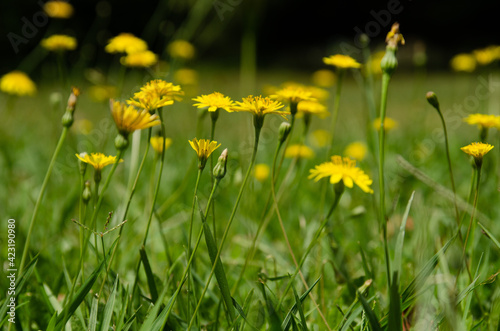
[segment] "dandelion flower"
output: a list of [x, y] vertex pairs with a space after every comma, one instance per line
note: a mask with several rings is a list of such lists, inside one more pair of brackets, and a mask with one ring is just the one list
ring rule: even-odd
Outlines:
[[182, 68], [174, 72], [174, 81], [182, 85], [197, 85], [199, 80], [198, 76], [198, 72], [196, 70], [184, 68]]
[[53, 52], [61, 52], [69, 50], [74, 50], [77, 46], [77, 42], [75, 38], [70, 36], [64, 35], [53, 35], [41, 41], [41, 46], [46, 49]]
[[474, 56], [470, 54], [463, 53], [461, 54], [456, 55], [451, 59], [450, 64], [450, 65], [453, 70], [457, 72], [469, 72], [469, 73], [474, 71], [476, 67], [476, 60]]
[[[386, 132], [391, 130], [397, 127], [398, 126], [398, 122], [391, 118], [387, 117], [385, 117], [384, 123], [384, 127]], [[376, 130], [380, 130], [381, 122], [380, 118], [376, 118], [373, 123], [373, 125]]]
[[321, 87], [327, 88], [331, 87], [335, 84], [336, 80], [336, 76], [333, 71], [326, 69], [320, 69], [322, 70], [318, 70], [313, 73], [311, 78], [314, 85]]
[[270, 173], [270, 167], [266, 164], [256, 164], [253, 171], [254, 178], [256, 178], [259, 182], [263, 182], [269, 177]]
[[345, 151], [344, 149], [344, 154], [353, 159], [360, 161], [364, 159], [367, 153], [367, 147], [364, 143], [360, 142], [353, 142], [346, 146]]
[[336, 184], [342, 180], [345, 186], [352, 189], [354, 183], [367, 193], [373, 193], [373, 191], [370, 187], [373, 181], [361, 169], [356, 167], [356, 161], [346, 157], [342, 158], [341, 156], [336, 155], [331, 157], [331, 161], [323, 163], [310, 170], [309, 179], [313, 179], [317, 181], [325, 177], [330, 177], [330, 184]]
[[140, 90], [140, 92], [135, 93], [133, 98], [127, 101], [128, 104], [133, 105], [139, 108], [147, 110], [151, 112], [159, 108], [166, 106], [171, 105], [176, 101], [181, 101], [181, 97], [184, 93], [180, 86], [161, 80], [154, 80], [147, 83]]
[[110, 107], [113, 118], [117, 126], [118, 130], [125, 138], [134, 131], [143, 129], [158, 125], [161, 123], [157, 114], [150, 114], [146, 109], [138, 110], [132, 106], [128, 106], [125, 104], [118, 101], [110, 100]]
[[[117, 161], [117, 157], [115, 156], [107, 156], [102, 153], [91, 153], [90, 155], [86, 153], [82, 153], [80, 154], [76, 154], [76, 157], [82, 161], [83, 162], [92, 165], [96, 171], [101, 171], [105, 166], [116, 163]], [[123, 162], [123, 159], [121, 159], [117, 162]]]
[[121, 64], [127, 67], [141, 67], [145, 68], [150, 67], [154, 65], [158, 62], [158, 56], [149, 50], [137, 52], [128, 54], [120, 59]]
[[217, 141], [211, 141], [207, 139], [203, 139], [197, 140], [197, 138], [194, 138], [193, 141], [189, 141], [189, 142], [191, 146], [196, 152], [198, 156], [199, 162], [199, 166], [198, 164], [199, 169], [204, 169], [207, 160], [214, 150], [221, 146], [219, 145], [221, 144], [217, 145]]
[[285, 157], [288, 158], [308, 159], [312, 159], [314, 157], [314, 153], [312, 149], [302, 144], [294, 144], [286, 148], [285, 153]]
[[65, 19], [70, 18], [73, 14], [74, 10], [72, 5], [69, 2], [65, 1], [51, 0], [53, 1], [48, 1], [44, 4], [43, 8], [45, 12], [48, 16], [52, 18]]
[[298, 103], [298, 110], [299, 114], [303, 114], [316, 115], [320, 117], [321, 118], [323, 118], [329, 115], [329, 112], [327, 111], [325, 106], [320, 103], [316, 101], [305, 100]]
[[201, 95], [191, 100], [199, 102], [192, 105], [198, 108], [204, 108], [208, 107], [208, 112], [214, 112], [218, 109], [223, 109], [229, 112], [234, 111], [230, 108], [234, 106], [234, 103], [230, 97], [225, 96], [221, 93], [217, 92], [212, 93], [207, 95]]
[[105, 51], [109, 53], [125, 53], [129, 54], [146, 51], [148, 47], [145, 41], [129, 33], [122, 33], [115, 37], [110, 39], [108, 43], [105, 47]]
[[151, 137], [150, 141], [151, 145], [156, 152], [156, 153], [161, 154], [165, 148], [166, 151], [170, 146], [172, 143], [172, 139], [168, 138], [164, 139], [164, 138], [160, 136], [155, 136], [157, 137]]
[[370, 60], [367, 65], [371, 70], [371, 72], [375, 75], [382, 75], [381, 62], [385, 54], [385, 51], [380, 51], [371, 55]]
[[88, 88], [88, 94], [92, 100], [98, 102], [102, 102], [107, 101], [116, 97], [117, 95], [117, 89], [115, 86], [107, 85], [95, 85]]
[[275, 94], [271, 95], [270, 98], [275, 99], [279, 101], [293, 103], [297, 104], [301, 101], [306, 100], [315, 100], [311, 96], [312, 93], [301, 86], [294, 85], [292, 86], [288, 86], [275, 92]]
[[483, 65], [487, 65], [493, 62], [498, 59], [497, 48], [494, 46], [490, 46], [482, 49], [478, 49], [473, 51], [473, 55], [478, 64]]
[[474, 142], [466, 146], [462, 147], [461, 146], [461, 150], [469, 155], [473, 156], [475, 160], [482, 160], [483, 156], [488, 153], [488, 152], [494, 148], [494, 146], [486, 143], [487, 144], [480, 142]]
[[0, 90], [6, 93], [19, 96], [30, 95], [30, 96], [35, 94], [37, 90], [35, 83], [23, 72], [15, 70], [11, 72], [4, 75], [0, 78]]
[[312, 132], [312, 140], [317, 147], [324, 147], [327, 145], [331, 138], [331, 134], [327, 131], [322, 129], [319, 129]]
[[232, 106], [232, 110], [238, 112], [243, 111], [252, 113], [256, 116], [261, 117], [268, 114], [277, 114], [285, 118], [287, 114], [291, 114], [286, 111], [279, 111], [284, 107], [281, 102], [270, 99], [269, 97], [255, 96], [251, 95], [245, 98], [242, 98], [242, 102], [236, 102], [236, 106]]
[[477, 125], [479, 129], [488, 129], [492, 127], [500, 128], [500, 116], [496, 115], [490, 115], [475, 113], [477, 114], [471, 114], [467, 117], [463, 119], [464, 121], [465, 122], [471, 125]]
[[179, 58], [183, 59], [188, 60], [193, 58], [195, 54], [195, 49], [193, 45], [187, 41], [185, 40], [177, 40], [172, 42], [167, 46], [167, 50], [171, 57], [174, 58]]
[[352, 58], [352, 57], [340, 54], [335, 54], [337, 55], [332, 55], [328, 57], [323, 57], [323, 61], [325, 64], [334, 66], [340, 69], [358, 68], [362, 67], [360, 66], [362, 65]]

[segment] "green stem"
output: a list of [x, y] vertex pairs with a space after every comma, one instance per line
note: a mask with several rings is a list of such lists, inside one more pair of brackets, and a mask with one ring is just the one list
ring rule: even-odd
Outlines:
[[388, 73], [384, 72], [382, 78], [382, 89], [381, 94], [380, 115], [379, 142], [379, 192], [380, 190], [379, 220], [382, 230], [384, 245], [385, 265], [386, 263], [387, 281], [388, 287], [389, 289], [391, 284], [390, 261], [388, 246], [386, 214], [385, 199], [385, 179], [384, 174], [385, 152], [385, 130], [384, 123], [386, 114], [387, 100], [388, 88], [391, 76]]
[[[214, 141], [215, 135], [215, 129], [220, 110], [218, 108], [216, 111], [217, 115], [211, 115], [211, 132], [210, 141]], [[216, 222], [215, 211], [215, 204], [212, 204], [212, 209], [211, 207], [212, 212], [213, 228], [213, 234], [215, 242], [217, 242]], [[213, 153], [210, 157], [210, 171], [212, 172], [214, 167], [213, 160], [214, 158]], [[214, 177], [212, 173], [211, 175], [211, 181], [212, 187], [214, 184]]]
[[32, 217], [30, 223], [25, 243], [21, 260], [18, 271], [18, 275], [22, 274], [23, 269], [25, 264], [29, 249], [30, 244], [31, 236], [38, 213], [41, 202], [43, 198], [44, 193], [46, 189], [58, 155], [62, 149], [63, 143], [67, 135], [68, 127], [63, 127], [61, 134], [47, 171], [35, 205]]
[[343, 186], [342, 190], [338, 192], [336, 190], [334, 200], [331, 207], [327, 214], [324, 218], [314, 236], [301, 259], [297, 267], [292, 275], [288, 284], [284, 292], [281, 297], [276, 309], [278, 312], [288, 291], [289, 291], [297, 274], [298, 274], [304, 263], [307, 257], [311, 251], [319, 241], [320, 236], [330, 217], [337, 206], [343, 193]]

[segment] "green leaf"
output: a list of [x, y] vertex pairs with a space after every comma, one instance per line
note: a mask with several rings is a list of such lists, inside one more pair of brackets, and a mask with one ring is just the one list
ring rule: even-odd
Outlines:
[[93, 297], [90, 315], [89, 320], [89, 325], [88, 330], [91, 331], [96, 331], [97, 323], [98, 308], [98, 304], [99, 300], [95, 297]]
[[143, 264], [147, 279], [148, 285], [150, 290], [152, 302], [156, 302], [158, 298], [158, 292], [156, 287], [155, 280], [147, 254], [143, 245], [140, 250], [140, 254]]
[[300, 298], [298, 296], [295, 286], [292, 285], [292, 289], [294, 294], [295, 302], [297, 306], [297, 310], [299, 311], [299, 315], [301, 320], [302, 326], [302, 330], [308, 331], [308, 329], [306, 319], [303, 310]]
[[[402, 330], [401, 307], [401, 300], [399, 292], [399, 278], [398, 271], [394, 271], [393, 274], [392, 280], [389, 291], [390, 299], [388, 319], [388, 330], [392, 330], [396, 331], [398, 330]], [[369, 320], [371, 325], [373, 329], [373, 325], [370, 319]], [[371, 317], [367, 314], [369, 319], [370, 318]]]
[[[291, 325], [291, 320], [297, 309], [297, 303], [295, 303], [290, 309], [287, 314], [281, 326], [283, 330], [288, 330]], [[302, 303], [315, 286], [319, 281], [321, 277], [316, 280], [308, 290], [302, 294], [300, 298], [300, 302]]]
[[269, 330], [272, 331], [280, 331], [282, 330], [280, 325], [281, 323], [273, 304], [271, 299], [267, 297], [265, 286], [261, 281], [260, 286], [261, 284], [261, 289], [264, 299], [266, 303], [267, 310], [269, 317]]
[[491, 232], [487, 230], [487, 228], [483, 226], [479, 221], [478, 224], [482, 229], [488, 238], [495, 244], [498, 249], [500, 249], [500, 243]]
[[[357, 291], [357, 295], [362, 305], [369, 322], [371, 326], [373, 331], [382, 331], [382, 329], [378, 321], [378, 319], [374, 312], [370, 306], [369, 303], [364, 296], [364, 295]], [[394, 331], [393, 330], [389, 328], [388, 330]]]
[[115, 301], [118, 283], [118, 277], [116, 277], [114, 284], [113, 289], [110, 295], [104, 309], [103, 318], [101, 327], [101, 331], [107, 331], [109, 330], [109, 326], [112, 318]]

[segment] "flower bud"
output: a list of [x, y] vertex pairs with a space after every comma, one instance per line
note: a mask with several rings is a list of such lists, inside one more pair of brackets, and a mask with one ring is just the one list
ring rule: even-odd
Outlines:
[[92, 194], [90, 186], [90, 181], [87, 180], [85, 183], [85, 186], [82, 193], [82, 199], [85, 204], [86, 204], [91, 200]]
[[279, 134], [278, 139], [280, 144], [283, 144], [286, 140], [291, 130], [291, 124], [287, 122], [282, 122], [279, 128]]
[[[82, 177], [84, 176], [86, 171], [87, 165], [87, 163], [82, 161], [79, 158], [78, 160], [80, 173]], [[84, 157], [88, 154], [85, 152], [83, 152], [79, 154], [81, 158], [86, 158]]]
[[213, 175], [216, 179], [220, 180], [221, 179], [225, 176], [227, 168], [228, 149], [227, 148], [223, 150], [223, 151], [218, 159], [218, 161], [213, 170]]
[[126, 137], [119, 133], [116, 137], [115, 140], [115, 148], [118, 150], [125, 150], [128, 146], [129, 143], [127, 137]]
[[396, 55], [396, 51], [395, 50], [388, 47], [387, 46], [386, 52], [384, 56], [381, 61], [381, 66], [382, 72], [386, 73], [392, 76], [398, 65], [398, 61]]
[[434, 92], [430, 91], [426, 93], [426, 98], [430, 105], [431, 105], [438, 111], [440, 111], [440, 108], [437, 96]]
[[74, 117], [73, 114], [75, 110], [77, 99], [77, 98], [80, 94], [80, 90], [78, 88], [72, 87], [72, 91], [68, 100], [67, 107], [65, 112], [62, 118], [62, 125], [67, 128], [71, 127], [74, 121]]
[[63, 126], [67, 128], [71, 127], [74, 121], [74, 119], [73, 112], [67, 111], [66, 111], [63, 116], [61, 121]]

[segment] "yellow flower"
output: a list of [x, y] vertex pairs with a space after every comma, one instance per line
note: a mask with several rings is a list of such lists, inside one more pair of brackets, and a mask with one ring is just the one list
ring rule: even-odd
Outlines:
[[353, 159], [360, 161], [364, 159], [366, 155], [367, 151], [367, 147], [364, 143], [360, 142], [352, 142], [354, 143], [350, 143], [345, 149], [343, 153]]
[[285, 151], [285, 157], [290, 158], [296, 158], [311, 159], [314, 157], [314, 153], [312, 149], [302, 144], [293, 144], [295, 145], [290, 145]]
[[481, 160], [484, 155], [494, 148], [494, 146], [480, 142], [474, 142], [466, 146], [462, 147], [461, 146], [461, 150], [468, 154], [472, 156], [476, 159]]
[[74, 10], [72, 5], [69, 2], [65, 1], [51, 0], [53, 1], [48, 1], [44, 4], [43, 8], [45, 12], [49, 17], [54, 18], [65, 19], [70, 18], [73, 14]]
[[151, 145], [155, 151], [159, 154], [161, 154], [163, 152], [164, 148], [165, 150], [169, 148], [172, 143], [172, 139], [168, 138], [164, 139], [163, 137], [159, 136], [154, 136], [156, 137], [151, 137], [150, 141]]
[[[398, 126], [398, 122], [391, 118], [387, 117], [385, 117], [384, 123], [384, 127], [386, 132], [391, 130], [397, 127]], [[381, 121], [380, 118], [376, 118], [373, 123], [373, 125], [376, 130], [380, 130]]]
[[185, 93], [181, 91], [180, 86], [161, 80], [154, 80], [147, 83], [140, 90], [140, 92], [135, 93], [133, 98], [127, 101], [128, 104], [150, 111], [166, 106], [171, 105], [176, 101], [180, 101], [182, 97], [179, 97]]
[[189, 141], [189, 142], [191, 146], [196, 152], [198, 156], [199, 163], [198, 167], [202, 170], [205, 166], [206, 162], [208, 158], [214, 150], [221, 146], [219, 145], [221, 144], [217, 145], [217, 141], [211, 141], [207, 139], [196, 140], [198, 139], [194, 137], [193, 141]]
[[76, 49], [77, 45], [77, 42], [75, 38], [70, 36], [64, 35], [53, 35], [41, 41], [41, 46], [50, 51], [57, 52]]
[[463, 121], [471, 125], [477, 125], [479, 129], [487, 129], [493, 127], [500, 128], [500, 116], [496, 115], [490, 115], [475, 113], [477, 114], [471, 114], [467, 117], [463, 119]]
[[291, 85], [286, 87], [275, 92], [275, 94], [271, 95], [270, 98], [275, 99], [279, 101], [293, 103], [297, 103], [304, 100], [315, 100], [311, 96], [311, 92], [306, 90], [304, 87], [296, 85]]
[[199, 102], [192, 105], [198, 108], [203, 108], [208, 107], [208, 112], [214, 112], [218, 109], [223, 109], [229, 112], [234, 111], [230, 108], [234, 106], [234, 103], [230, 97], [225, 96], [221, 93], [217, 92], [214, 92], [208, 95], [201, 95], [191, 100]]
[[237, 105], [232, 107], [232, 110], [238, 112], [243, 111], [252, 113], [257, 116], [261, 117], [267, 114], [277, 114], [285, 118], [287, 114], [291, 114], [288, 112], [278, 110], [284, 107], [282, 103], [278, 101], [271, 100], [269, 97], [255, 96], [251, 95], [245, 98], [242, 98], [242, 102], [236, 102]]
[[325, 101], [329, 96], [329, 92], [322, 88], [314, 86], [306, 86], [305, 89], [309, 92], [311, 93], [311, 97], [318, 100], [319, 101]]
[[181, 85], [194, 85], [198, 84], [198, 72], [192, 69], [183, 68], [178, 70], [174, 73], [174, 81], [180, 84]]
[[92, 100], [98, 102], [102, 102], [107, 101], [116, 97], [117, 95], [117, 89], [115, 86], [105, 85], [95, 85], [88, 88], [88, 94]]
[[327, 131], [322, 129], [319, 129], [312, 132], [312, 136], [314, 144], [318, 147], [324, 147], [327, 145], [331, 138], [331, 134]]
[[146, 51], [148, 47], [145, 41], [129, 33], [122, 33], [115, 37], [110, 39], [105, 47], [105, 51], [109, 53], [125, 53], [129, 54]]
[[370, 67], [371, 71], [374, 75], [382, 75], [381, 62], [385, 54], [385, 51], [380, 51], [371, 55], [369, 63], [366, 65]]
[[328, 57], [323, 57], [323, 61], [325, 64], [334, 66], [340, 69], [356, 68], [360, 68], [361, 66], [362, 65], [352, 58], [352, 57], [340, 54], [335, 54], [337, 55], [332, 55]]
[[311, 77], [313, 84], [322, 87], [326, 88], [331, 87], [335, 84], [336, 80], [336, 76], [333, 71], [326, 69], [322, 69], [314, 72]]
[[126, 137], [130, 133], [134, 131], [143, 129], [158, 125], [161, 123], [157, 114], [150, 114], [148, 110], [144, 109], [139, 111], [132, 106], [127, 106], [126, 104], [110, 99], [110, 107], [112, 115], [117, 126], [119, 132]]
[[473, 50], [473, 54], [478, 64], [483, 65], [487, 65], [493, 62], [498, 59], [498, 56], [497, 47], [493, 46], [491, 46], [481, 49]]
[[341, 156], [336, 155], [331, 157], [331, 161], [323, 163], [310, 170], [309, 180], [313, 178], [317, 181], [322, 178], [326, 177], [330, 177], [330, 184], [336, 184], [342, 180], [345, 186], [352, 188], [354, 183], [367, 193], [373, 193], [373, 190], [369, 187], [373, 181], [361, 169], [356, 167], [356, 161], [346, 157], [342, 158]]
[[167, 46], [167, 50], [171, 57], [174, 58], [179, 58], [183, 59], [188, 60], [193, 58], [195, 54], [195, 49], [193, 45], [187, 41], [185, 40], [177, 40], [172, 42]]
[[24, 73], [20, 71], [15, 70], [2, 76], [0, 79], [0, 90], [6, 93], [19, 96], [30, 95], [30, 96], [35, 94], [37, 90], [35, 83]]
[[254, 177], [260, 182], [263, 182], [269, 177], [270, 173], [270, 167], [266, 164], [256, 164], [254, 168], [253, 173]]
[[154, 65], [158, 62], [158, 56], [149, 50], [144, 50], [146, 51], [142, 51], [129, 54], [123, 57], [121, 57], [120, 62], [123, 65], [129, 67], [150, 67]]
[[298, 107], [297, 108], [299, 113], [304, 114], [318, 115], [321, 119], [329, 115], [329, 112], [327, 111], [325, 106], [320, 103], [316, 101], [312, 101], [306, 100], [298, 103]]
[[[76, 154], [77, 158], [84, 162], [93, 166], [96, 171], [100, 171], [104, 167], [108, 165], [113, 164], [117, 162], [117, 158], [116, 156], [106, 156], [102, 153], [91, 153], [90, 155], [86, 153], [82, 153], [80, 154]], [[123, 162], [123, 159], [120, 159], [118, 162]]]
[[74, 125], [71, 127], [79, 133], [82, 134], [86, 135], [90, 134], [93, 128], [93, 124], [90, 120], [86, 119], [82, 119], [75, 121]]
[[453, 70], [457, 72], [463, 71], [464, 72], [472, 72], [475, 70], [476, 66], [476, 60], [474, 56], [469, 54], [463, 53], [461, 54], [456, 55], [450, 60], [450, 65]]

